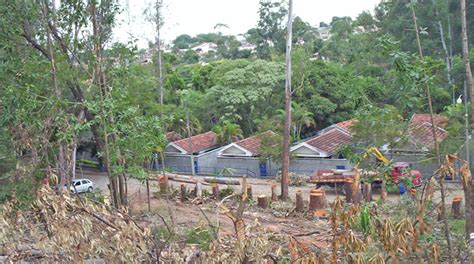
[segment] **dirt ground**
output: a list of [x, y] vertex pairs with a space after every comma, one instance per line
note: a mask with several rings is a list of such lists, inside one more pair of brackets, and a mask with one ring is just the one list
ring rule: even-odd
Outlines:
[[[170, 210], [174, 218], [175, 224], [178, 228], [184, 229], [210, 224], [220, 227], [221, 235], [229, 235], [234, 233], [232, 221], [224, 215], [218, 213], [216, 203], [209, 198], [204, 204], [198, 205], [188, 202], [182, 204], [176, 196], [168, 200], [163, 197], [157, 197], [153, 195], [158, 193], [157, 181], [152, 181], [150, 187], [152, 195], [151, 204], [151, 211], [158, 213], [170, 221]], [[324, 218], [317, 218], [292, 212], [293, 202], [280, 202], [273, 204], [272, 208], [279, 207], [277, 211], [271, 208], [264, 210], [259, 208], [255, 205], [250, 205], [245, 211], [244, 216], [245, 222], [258, 222], [260, 226], [266, 230], [283, 235], [295, 235], [313, 232], [319, 228], [322, 234], [328, 228], [328, 220]], [[130, 210], [134, 213], [142, 213], [147, 211], [146, 185], [134, 179], [128, 179], [128, 187]], [[247, 179], [247, 182], [252, 185], [254, 198], [262, 193], [271, 197], [271, 186], [275, 181], [271, 179]], [[107, 184], [109, 180], [105, 174], [94, 172], [85, 172], [83, 177], [91, 179], [97, 188], [101, 190], [103, 195], [108, 196]], [[453, 196], [462, 194], [462, 189], [460, 183], [447, 183], [447, 205], [451, 203]], [[306, 203], [309, 198], [309, 192], [316, 186], [309, 185], [289, 188], [290, 199], [294, 200], [296, 191], [301, 190]], [[327, 200], [330, 204], [338, 195], [343, 196], [342, 192], [330, 187], [325, 187]], [[401, 196], [396, 193], [390, 193], [387, 202], [393, 204], [400, 203]], [[181, 187], [179, 182], [170, 181], [171, 187], [177, 190]], [[433, 198], [435, 203], [440, 202], [440, 194], [437, 190]], [[379, 199], [379, 190], [374, 190], [374, 200]], [[194, 190], [194, 184], [185, 184], [188, 190]], [[231, 186], [238, 193], [241, 189], [241, 185]], [[319, 236], [322, 240], [322, 235], [317, 235], [310, 237], [316, 242]], [[211, 191], [211, 187], [203, 184], [203, 190]], [[227, 185], [220, 185], [220, 190], [225, 189]], [[280, 192], [279, 184], [276, 193]], [[203, 178], [196, 175], [197, 179]]]

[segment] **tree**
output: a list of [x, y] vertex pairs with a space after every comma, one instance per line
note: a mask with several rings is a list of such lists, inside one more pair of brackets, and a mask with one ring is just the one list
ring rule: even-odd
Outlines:
[[[464, 0], [460, 0], [461, 6], [461, 11], [462, 33], [462, 52], [465, 70], [467, 88], [470, 90], [471, 94], [471, 106], [474, 106], [474, 101], [474, 96], [472, 96], [474, 93], [474, 83], [471, 70], [469, 55], [469, 48], [467, 31], [466, 6], [466, 1]], [[473, 108], [472, 110], [474, 114], [474, 107]]]
[[224, 121], [223, 121], [221, 125], [219, 125], [215, 126], [213, 130], [217, 135], [217, 142], [220, 144], [228, 144], [232, 142], [234, 142], [242, 138], [243, 138], [242, 131], [239, 125], [226, 120]]
[[286, 8], [283, 6], [282, 2], [274, 2], [271, 0], [260, 0], [259, 19], [256, 29], [258, 36], [256, 40], [257, 49], [257, 54], [258, 58], [267, 60], [271, 58], [271, 47], [275, 46], [278, 47], [284, 45], [284, 34], [282, 26], [283, 20], [287, 12]]
[[290, 129], [292, 120], [291, 115], [291, 97], [293, 92], [291, 86], [291, 78], [292, 74], [291, 69], [291, 58], [292, 36], [292, 20], [293, 22], [292, 13], [292, 0], [289, 0], [288, 22], [287, 27], [287, 36], [286, 59], [285, 100], [285, 120], [283, 140], [282, 168], [281, 189], [281, 199], [284, 200], [288, 199], [288, 187], [289, 181], [288, 176], [290, 156]]
[[200, 56], [199, 58], [199, 54], [195, 51], [191, 49], [189, 49], [185, 51], [183, 55], [183, 61], [188, 64], [193, 64], [199, 62]]

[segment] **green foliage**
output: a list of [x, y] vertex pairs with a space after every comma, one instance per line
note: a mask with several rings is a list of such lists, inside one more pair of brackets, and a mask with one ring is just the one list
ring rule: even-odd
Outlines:
[[36, 190], [38, 186], [36, 186], [31, 178], [24, 178], [26, 179], [21, 179], [17, 181], [13, 181], [6, 183], [6, 180], [0, 180], [1, 184], [0, 185], [0, 204], [15, 198], [18, 203], [17, 206], [21, 207], [29, 205], [34, 199], [36, 195]]
[[189, 244], [198, 244], [202, 250], [209, 250], [210, 244], [214, 239], [215, 237], [215, 232], [211, 230], [207, 229], [199, 228], [195, 228], [197, 229], [188, 230], [186, 234], [186, 238], [185, 242]]

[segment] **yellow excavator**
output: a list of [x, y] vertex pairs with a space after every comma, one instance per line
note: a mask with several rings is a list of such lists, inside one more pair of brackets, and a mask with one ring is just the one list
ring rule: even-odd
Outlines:
[[[369, 147], [364, 153], [361, 158], [350, 171], [324, 170], [320, 170], [316, 171], [315, 175], [311, 178], [310, 182], [315, 183], [318, 185], [328, 184], [326, 185], [336, 185], [345, 182], [350, 178], [352, 178], [354, 182], [353, 187], [354, 192], [359, 189], [360, 185], [361, 178], [361, 174], [359, 168], [360, 164], [367, 159], [372, 155], [379, 161], [386, 165], [392, 163], [392, 161], [386, 158], [378, 148], [374, 147]], [[416, 170], [410, 170], [410, 165], [405, 162], [396, 162], [392, 164], [391, 179], [392, 183], [397, 184], [399, 183], [399, 176], [405, 176], [408, 174], [411, 176], [413, 185], [417, 187], [421, 185], [421, 173]], [[378, 182], [382, 182], [379, 179]]]

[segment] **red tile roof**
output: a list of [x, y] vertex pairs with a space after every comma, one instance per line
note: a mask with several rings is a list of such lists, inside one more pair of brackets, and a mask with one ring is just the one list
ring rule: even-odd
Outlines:
[[[432, 127], [431, 123], [426, 122], [424, 123], [415, 125], [411, 125], [408, 132], [410, 137], [411, 142], [417, 147], [421, 148], [434, 149], [434, 139], [432, 131]], [[441, 142], [448, 136], [448, 132], [443, 129], [439, 127], [435, 127], [435, 132], [438, 142]]]
[[188, 153], [195, 153], [218, 146], [217, 142], [216, 141], [216, 135], [214, 132], [210, 131], [208, 132], [196, 135], [191, 137], [192, 146], [192, 150], [190, 149], [189, 142], [189, 138], [186, 138], [173, 142], [173, 144], [179, 147], [184, 150]]
[[[414, 114], [410, 120], [410, 125], [420, 124], [427, 123], [431, 124], [431, 121], [430, 114]], [[435, 125], [442, 128], [446, 127], [449, 120], [448, 117], [436, 114], [433, 114], [433, 121]]]
[[339, 148], [344, 145], [350, 144], [352, 141], [352, 137], [349, 133], [339, 130], [341, 129], [333, 128], [305, 142], [316, 148], [325, 152], [329, 155], [332, 155], [338, 152]]
[[355, 119], [351, 119], [349, 120], [343, 121], [336, 124], [336, 126], [337, 126], [350, 132], [351, 132], [351, 127], [356, 121]]
[[277, 134], [271, 131], [267, 131], [260, 134], [249, 137], [233, 143], [245, 149], [250, 152], [254, 156], [258, 155], [261, 143], [263, 137], [269, 137]]
[[182, 139], [181, 135], [174, 131], [170, 131], [172, 132], [167, 132], [165, 135], [168, 142], [172, 142]]

